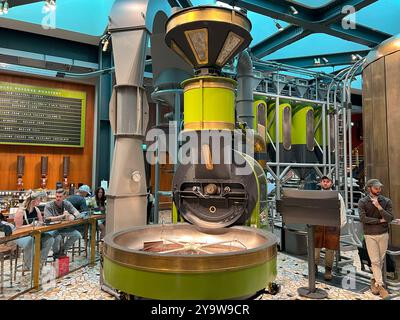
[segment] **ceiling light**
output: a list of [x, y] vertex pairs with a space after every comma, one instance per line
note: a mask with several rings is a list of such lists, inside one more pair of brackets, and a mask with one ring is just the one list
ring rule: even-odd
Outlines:
[[109, 43], [109, 39], [106, 39], [103, 44], [103, 46], [102, 51], [105, 52], [108, 50]]
[[3, 13], [6, 14], [8, 13], [9, 5], [7, 0], [3, 3]]
[[291, 6], [289, 7], [292, 13], [292, 14], [297, 15], [298, 13], [297, 9], [293, 6]]
[[325, 64], [326, 64], [330, 61], [326, 58], [324, 57], [321, 59], [323, 60]]
[[355, 61], [363, 59], [361, 55], [357, 54], [352, 54], [351, 57], [353, 61]]
[[46, 1], [43, 8], [44, 12], [47, 12], [56, 10], [56, 0], [46, 0]]
[[284, 28], [275, 20], [274, 20], [276, 28], [279, 30], [277, 31], [282, 31]]

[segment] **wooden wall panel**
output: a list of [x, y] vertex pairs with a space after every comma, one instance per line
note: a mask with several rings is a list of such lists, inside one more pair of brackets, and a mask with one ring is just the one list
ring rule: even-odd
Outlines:
[[62, 181], [63, 177], [62, 167], [63, 163], [63, 156], [70, 156], [70, 169], [69, 182], [77, 183], [82, 182], [91, 186], [92, 180], [93, 144], [94, 120], [94, 110], [95, 88], [92, 86], [59, 81], [55, 80], [48, 80], [4, 74], [0, 72], [0, 81], [17, 83], [29, 85], [64, 89], [69, 90], [85, 91], [87, 95], [85, 135], [85, 143], [84, 148], [50, 147], [36, 146], [4, 145], [0, 144], [0, 190], [16, 190], [17, 175], [16, 171], [17, 155], [25, 155], [25, 170], [23, 178], [24, 186], [25, 190], [32, 188], [39, 188], [41, 175], [40, 169], [41, 163], [41, 156], [48, 156], [48, 189], [54, 189], [57, 181]]

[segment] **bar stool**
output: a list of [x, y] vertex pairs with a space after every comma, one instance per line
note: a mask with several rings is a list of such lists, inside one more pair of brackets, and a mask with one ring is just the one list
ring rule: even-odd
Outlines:
[[0, 294], [3, 294], [4, 290], [4, 262], [8, 257], [10, 264], [9, 263], [10, 270], [9, 279], [11, 288], [13, 285], [13, 261], [12, 256], [16, 249], [16, 245], [11, 245], [4, 244], [0, 245]]

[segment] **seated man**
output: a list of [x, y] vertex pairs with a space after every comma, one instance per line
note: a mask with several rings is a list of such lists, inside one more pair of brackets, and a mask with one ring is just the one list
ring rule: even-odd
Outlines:
[[[65, 200], [65, 193], [64, 189], [56, 189], [56, 199], [46, 204], [44, 211], [45, 220], [55, 221], [68, 220], [73, 220], [79, 217], [79, 212], [69, 201]], [[80, 232], [72, 228], [67, 228], [63, 229], [55, 230], [50, 232], [55, 239], [53, 246], [53, 253], [55, 258], [57, 258], [64, 255], [81, 236]], [[66, 237], [67, 239], [62, 250], [61, 250], [60, 246], [61, 236]]]
[[83, 194], [86, 194], [86, 192], [84, 192], [79, 189], [78, 189], [76, 193], [73, 195], [69, 196], [66, 200], [70, 202], [79, 212], [86, 212], [89, 210], [87, 205], [86, 200]]

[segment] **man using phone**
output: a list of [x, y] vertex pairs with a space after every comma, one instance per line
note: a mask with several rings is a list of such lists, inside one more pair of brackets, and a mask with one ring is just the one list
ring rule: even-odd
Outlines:
[[[74, 220], [79, 218], [80, 213], [69, 201], [65, 200], [65, 193], [64, 189], [56, 189], [56, 196], [55, 200], [50, 202], [46, 204], [44, 211], [45, 220], [55, 221], [68, 220]], [[53, 246], [53, 256], [57, 258], [64, 255], [81, 236], [80, 232], [73, 228], [59, 229], [61, 230], [49, 231], [55, 239]], [[63, 250], [61, 250], [61, 237], [65, 237], [66, 239]]]
[[371, 280], [371, 290], [373, 294], [378, 295], [382, 298], [386, 298], [388, 296], [388, 292], [384, 287], [382, 272], [385, 257], [388, 246], [389, 234], [389, 223], [393, 220], [392, 205], [392, 201], [388, 198], [384, 197], [381, 193], [383, 185], [378, 179], [371, 179], [367, 181], [365, 188], [366, 188], [367, 195], [359, 200], [358, 206], [360, 218], [363, 225], [364, 232], [367, 250], [371, 262], [371, 266], [373, 277]]

